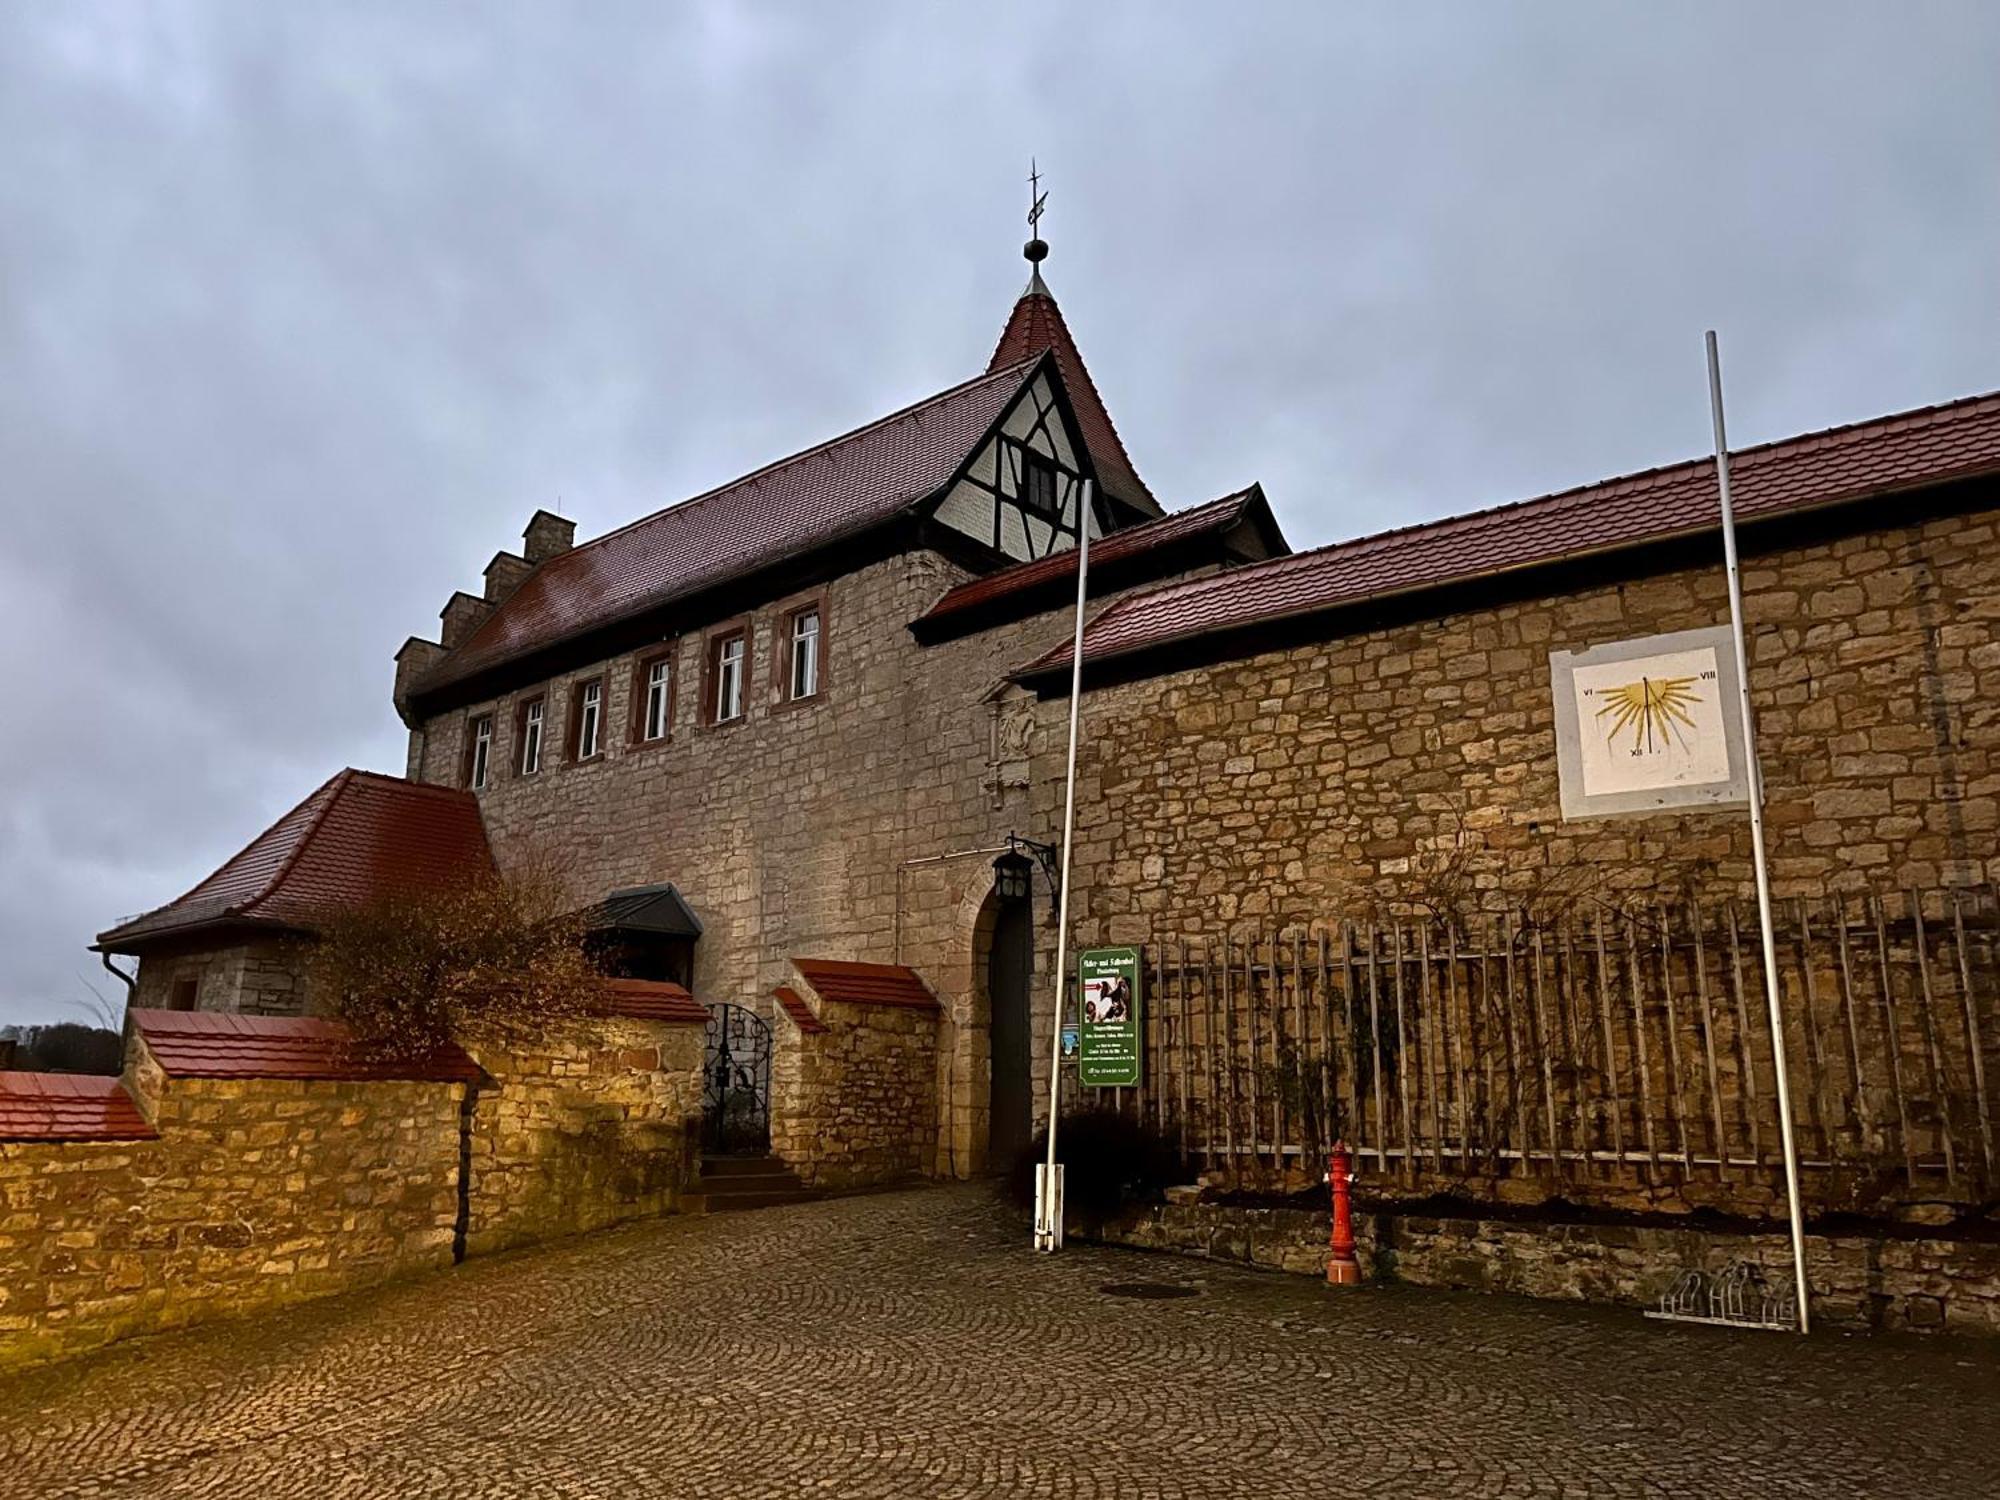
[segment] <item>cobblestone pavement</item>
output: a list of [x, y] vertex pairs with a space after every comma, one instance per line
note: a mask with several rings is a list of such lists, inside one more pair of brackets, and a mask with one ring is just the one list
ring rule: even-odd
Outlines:
[[[124, 1345], [83, 1360], [0, 1380], [0, 1496], [884, 1497], [1017, 1495], [1162, 1499], [1203, 1496], [1993, 1496], [2000, 1493], [2000, 1350], [1978, 1343], [1787, 1337], [1653, 1326], [1630, 1314], [1408, 1290], [1331, 1291], [1310, 1281], [1083, 1245], [1043, 1260], [984, 1188], [956, 1188], [837, 1200], [747, 1215], [671, 1220], [479, 1262], [447, 1274], [240, 1323]], [[1104, 1293], [1107, 1283], [1197, 1286], [1195, 1297], [1143, 1301]]]

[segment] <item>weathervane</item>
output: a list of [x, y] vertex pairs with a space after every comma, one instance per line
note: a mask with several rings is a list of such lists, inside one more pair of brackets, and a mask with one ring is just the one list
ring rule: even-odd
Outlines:
[[1048, 255], [1048, 245], [1039, 237], [1039, 223], [1045, 209], [1047, 193], [1039, 189], [1040, 176], [1035, 159], [1031, 157], [1031, 172], [1029, 180], [1031, 191], [1031, 206], [1026, 217], [1031, 231], [1031, 237], [1024, 247], [1023, 255], [1038, 269], [1039, 263]]

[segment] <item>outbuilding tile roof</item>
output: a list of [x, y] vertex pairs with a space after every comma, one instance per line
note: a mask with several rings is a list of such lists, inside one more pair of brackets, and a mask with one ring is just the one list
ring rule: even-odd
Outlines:
[[[1246, 519], [1254, 507], [1265, 508], [1260, 488], [1252, 486], [1222, 498], [1113, 532], [1092, 542], [1089, 553], [1092, 576], [1116, 579], [1135, 561], [1187, 543], [1217, 538]], [[1002, 600], [1020, 600], [1025, 605], [1038, 604], [1043, 596], [1074, 595], [1078, 553], [1073, 547], [961, 583], [945, 593], [914, 625], [920, 635], [946, 634], [959, 621], [997, 609]]]
[[0, 1141], [103, 1141], [155, 1139], [157, 1135], [116, 1076], [0, 1071]]
[[802, 1034], [818, 1034], [826, 1032], [829, 1028], [811, 1009], [807, 1002], [790, 986], [779, 986], [772, 993], [780, 1008]]
[[601, 1013], [621, 1018], [705, 1025], [709, 1019], [708, 1009], [680, 984], [668, 981], [648, 981], [633, 979], [613, 979], [606, 982], [607, 995]]
[[864, 1006], [897, 1006], [938, 1011], [938, 1002], [915, 971], [905, 966], [857, 962], [792, 958], [793, 967], [822, 1000]]
[[883, 522], [941, 489], [1025, 384], [1039, 359], [1033, 355], [1005, 364], [912, 406], [578, 546], [543, 563], [463, 642], [418, 682], [419, 694], [468, 678], [504, 661], [691, 595]]
[[218, 923], [251, 923], [291, 930], [308, 930], [327, 909], [363, 903], [385, 891], [462, 880], [491, 870], [492, 861], [476, 799], [468, 792], [350, 769], [338, 773], [202, 882], [175, 901], [98, 935], [98, 948], [125, 953], [159, 938]]
[[[1544, 564], [1693, 535], [1719, 528], [1715, 464], [1711, 456], [1501, 507], [1405, 528], [1122, 598], [1088, 624], [1085, 661], [1095, 663], [1177, 641]], [[2000, 472], [2000, 393], [1991, 393], [1740, 450], [1731, 454], [1732, 494], [1739, 518], [1748, 522]], [[1031, 679], [1068, 666], [1072, 646], [1066, 640], [1016, 674]]]
[[419, 1058], [389, 1058], [356, 1048], [350, 1029], [338, 1021], [291, 1017], [273, 1017], [136, 1008], [128, 1012], [129, 1021], [163, 1071], [173, 1077], [479, 1082], [485, 1075], [468, 1054], [452, 1044]]

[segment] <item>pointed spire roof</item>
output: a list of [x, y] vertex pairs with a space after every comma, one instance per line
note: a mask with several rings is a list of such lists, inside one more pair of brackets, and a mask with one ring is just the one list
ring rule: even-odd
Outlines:
[[1052, 350], [1103, 491], [1150, 516], [1162, 515], [1163, 509], [1137, 474], [1053, 296], [1047, 288], [1036, 263], [1028, 285], [1017, 302], [988, 364], [989, 373]]

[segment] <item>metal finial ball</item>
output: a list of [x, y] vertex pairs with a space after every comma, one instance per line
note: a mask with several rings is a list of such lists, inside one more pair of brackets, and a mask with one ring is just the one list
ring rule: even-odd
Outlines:
[[1049, 248], [1046, 242], [1037, 237], [1030, 240], [1025, 244], [1023, 251], [1024, 257], [1031, 263], [1038, 264], [1046, 258], [1049, 252]]

